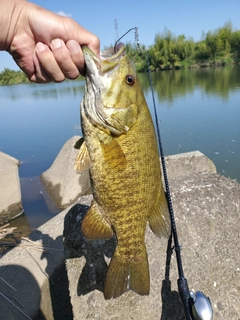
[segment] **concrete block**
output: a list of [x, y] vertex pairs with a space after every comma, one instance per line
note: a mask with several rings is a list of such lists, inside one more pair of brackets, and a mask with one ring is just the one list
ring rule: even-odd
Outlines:
[[74, 136], [65, 143], [63, 147], [60, 151], [57, 157], [50, 168], [41, 175], [40, 177], [47, 191], [52, 198], [54, 202], [58, 208], [65, 208], [75, 202], [82, 195], [89, 193], [90, 187], [89, 173], [87, 171], [81, 174], [77, 174], [74, 170], [74, 162], [79, 150], [74, 149], [74, 145], [81, 136]]
[[184, 153], [168, 156], [165, 157], [165, 160], [168, 177], [170, 179], [174, 177], [191, 175], [197, 173], [203, 172], [216, 173], [216, 168], [213, 162], [207, 157], [202, 153], [199, 151], [195, 151], [191, 152]]
[[12, 219], [23, 213], [23, 209], [21, 199], [20, 183], [19, 179], [18, 168], [20, 164], [20, 161], [0, 151], [0, 224], [7, 222]]

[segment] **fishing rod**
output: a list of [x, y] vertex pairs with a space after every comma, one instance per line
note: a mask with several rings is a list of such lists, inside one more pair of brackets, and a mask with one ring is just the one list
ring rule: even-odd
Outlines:
[[167, 174], [165, 161], [160, 131], [159, 123], [156, 106], [155, 98], [153, 88], [153, 83], [152, 79], [151, 74], [148, 55], [147, 56], [147, 62], [149, 79], [152, 96], [153, 100], [154, 114], [157, 132], [159, 148], [165, 185], [166, 191], [166, 196], [169, 210], [171, 225], [171, 236], [174, 240], [174, 247], [176, 256], [179, 278], [177, 282], [179, 294], [184, 307], [184, 309], [186, 320], [211, 320], [213, 313], [211, 303], [209, 298], [204, 295], [201, 291], [194, 292], [189, 290], [188, 284], [187, 280], [184, 275], [181, 256], [181, 248], [179, 244], [176, 226], [169, 185]]
[[165, 161], [161, 138], [158, 117], [157, 113], [151, 73], [148, 56], [147, 57], [148, 72], [150, 85], [153, 100], [154, 114], [156, 125], [158, 140], [161, 161], [166, 191], [166, 196], [169, 210], [171, 225], [171, 236], [174, 240], [174, 248], [175, 250], [178, 269], [179, 278], [177, 282], [178, 284], [178, 289], [181, 300], [183, 304], [186, 320], [211, 320], [213, 313], [211, 303], [209, 298], [205, 296], [202, 292], [198, 291], [195, 293], [189, 290], [188, 284], [187, 280], [184, 275], [181, 256], [181, 248], [179, 244], [176, 226], [169, 185], [167, 174]]
[[[179, 294], [184, 307], [185, 319], [188, 320], [211, 320], [212, 318], [213, 312], [211, 304], [210, 299], [200, 291], [194, 292], [189, 290], [188, 284], [187, 280], [184, 275], [182, 262], [181, 255], [181, 248], [179, 244], [175, 220], [170, 191], [166, 168], [165, 160], [161, 138], [160, 129], [156, 106], [155, 98], [153, 88], [153, 84], [149, 62], [148, 53], [145, 59], [147, 59], [147, 63], [149, 79], [153, 102], [155, 120], [157, 132], [158, 142], [162, 167], [163, 174], [165, 183], [166, 195], [169, 210], [171, 225], [171, 236], [174, 240], [174, 249], [175, 249], [179, 278], [177, 282]], [[137, 43], [138, 50], [140, 50], [140, 45], [138, 32], [138, 28], [137, 27], [129, 29], [121, 38], [119, 38], [116, 42], [114, 46], [114, 50], [116, 53], [116, 46], [120, 39], [121, 39], [132, 30], [135, 30], [134, 36]]]

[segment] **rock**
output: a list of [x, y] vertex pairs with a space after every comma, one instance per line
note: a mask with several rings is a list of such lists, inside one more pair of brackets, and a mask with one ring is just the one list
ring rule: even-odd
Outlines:
[[70, 205], [74, 202], [82, 195], [89, 193], [90, 188], [90, 184], [89, 175], [88, 171], [78, 174], [74, 171], [74, 162], [79, 150], [74, 149], [74, 145], [81, 136], [74, 136], [65, 143], [63, 147], [60, 151], [57, 157], [50, 168], [41, 175], [40, 177], [47, 191], [52, 198], [54, 202], [58, 208], [65, 208]]
[[21, 199], [20, 183], [18, 171], [18, 166], [20, 165], [20, 161], [0, 151], [0, 178], [1, 176], [0, 183], [0, 224], [7, 222], [12, 219], [23, 213], [23, 209]]

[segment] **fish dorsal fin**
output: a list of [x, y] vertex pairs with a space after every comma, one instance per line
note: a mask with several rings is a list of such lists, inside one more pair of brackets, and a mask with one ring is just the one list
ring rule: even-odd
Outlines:
[[[90, 159], [86, 144], [82, 137], [81, 139], [77, 141], [75, 145], [75, 146], [77, 145], [75, 148], [79, 149], [79, 152], [75, 160], [74, 167], [75, 172], [79, 174], [89, 170], [90, 166]], [[78, 143], [81, 144], [79, 148]], [[82, 141], [79, 141], [81, 140], [82, 138]]]

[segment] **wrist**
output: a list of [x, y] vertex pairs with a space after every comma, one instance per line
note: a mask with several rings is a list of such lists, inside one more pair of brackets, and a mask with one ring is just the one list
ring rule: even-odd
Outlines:
[[0, 14], [0, 50], [7, 50], [11, 44], [11, 43], [13, 39], [16, 26], [20, 14], [22, 9], [26, 3], [28, 1], [24, 0], [0, 0], [0, 5], [1, 9]]

